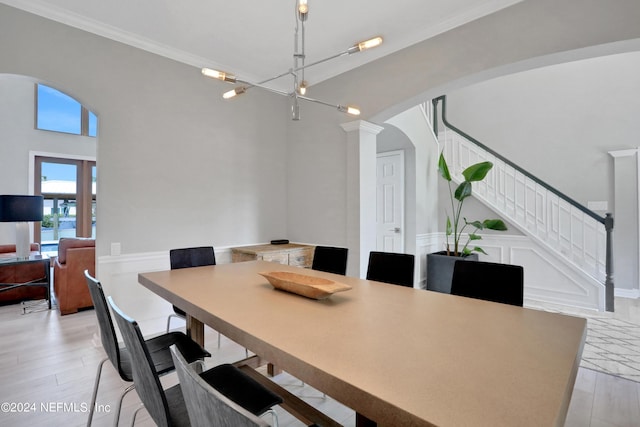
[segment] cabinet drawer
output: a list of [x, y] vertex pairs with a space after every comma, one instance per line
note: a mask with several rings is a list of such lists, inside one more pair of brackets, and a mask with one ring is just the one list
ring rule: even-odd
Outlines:
[[314, 250], [314, 247], [309, 245], [295, 244], [290, 244], [276, 245], [267, 244], [263, 245], [258, 245], [232, 248], [232, 262], [237, 262], [253, 260], [262, 260], [270, 262], [307, 268], [311, 268]]
[[304, 250], [302, 251], [297, 251], [289, 254], [289, 265], [295, 266], [306, 267], [311, 267], [311, 252], [308, 250]]
[[256, 254], [251, 254], [239, 252], [232, 252], [232, 262], [239, 262], [256, 260], [257, 258]]
[[261, 258], [265, 261], [277, 263], [282, 264], [288, 264], [289, 262], [289, 257], [287, 253], [272, 253], [268, 254], [263, 254]]

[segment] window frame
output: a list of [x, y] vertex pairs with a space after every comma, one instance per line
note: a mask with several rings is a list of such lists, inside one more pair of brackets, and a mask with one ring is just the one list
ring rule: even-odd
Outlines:
[[[67, 158], [61, 157], [50, 157], [42, 155], [36, 155], [34, 159], [34, 194], [39, 195], [63, 198], [69, 194], [62, 194], [42, 193], [42, 162], [51, 163], [68, 164], [76, 166], [76, 237], [85, 237], [87, 238], [92, 236], [92, 204], [95, 203], [97, 195], [93, 194], [92, 187], [93, 180], [92, 175], [92, 167], [97, 167], [97, 163], [95, 160]], [[37, 221], [34, 225], [34, 241], [42, 244], [41, 237], [41, 223]]]
[[[87, 108], [79, 101], [70, 95], [52, 86], [40, 83], [34, 83], [34, 129], [40, 131], [55, 132], [70, 135], [85, 136], [95, 138], [97, 137], [98, 128], [97, 115]], [[80, 133], [61, 131], [63, 130], [45, 129], [38, 127], [39, 105], [39, 96], [38, 91], [39, 85], [56, 91], [72, 99], [80, 105]], [[92, 113], [96, 118], [96, 134], [91, 136], [90, 132], [89, 117]]]

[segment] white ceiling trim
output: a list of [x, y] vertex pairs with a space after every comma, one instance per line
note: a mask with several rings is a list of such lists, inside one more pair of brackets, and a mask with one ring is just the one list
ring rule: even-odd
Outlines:
[[180, 62], [199, 68], [205, 66], [225, 68], [223, 64], [217, 64], [208, 59], [177, 49], [170, 47], [153, 40], [123, 30], [78, 14], [49, 5], [22, 0], [2, 0], [0, 2], [39, 16], [91, 33], [134, 47]]
[[[252, 81], [264, 80], [264, 76], [258, 76], [243, 70], [237, 70], [233, 65], [220, 63], [158, 42], [107, 24], [38, 0], [0, 0], [0, 2], [43, 17], [125, 44], [195, 67], [199, 69], [204, 66], [232, 71], [245, 80]], [[385, 42], [382, 46], [348, 62], [332, 62], [331, 66], [326, 67], [318, 66], [314, 80], [315, 84], [357, 67], [415, 44], [517, 3], [524, 0], [491, 0], [452, 16], [436, 24], [424, 28], [406, 32], [403, 37], [385, 38]], [[284, 87], [278, 87], [279, 82], [274, 82], [274, 87], [285, 91], [290, 86], [283, 82]]]

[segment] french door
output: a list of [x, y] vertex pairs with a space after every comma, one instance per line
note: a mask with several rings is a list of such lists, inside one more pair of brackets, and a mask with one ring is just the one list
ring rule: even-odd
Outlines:
[[34, 235], [35, 241], [40, 243], [44, 251], [56, 251], [58, 242], [61, 237], [95, 237], [96, 166], [96, 161], [35, 156], [35, 167], [34, 194], [44, 196], [44, 203], [43, 222], [35, 224]]

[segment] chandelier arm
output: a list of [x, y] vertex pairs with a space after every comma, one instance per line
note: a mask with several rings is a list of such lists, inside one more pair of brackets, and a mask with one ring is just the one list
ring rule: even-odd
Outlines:
[[284, 72], [273, 77], [271, 77], [265, 80], [261, 81], [257, 83], [259, 85], [267, 83], [285, 76], [292, 74], [292, 69], [287, 70], [289, 71]]
[[333, 104], [320, 100], [314, 98], [306, 97], [308, 96], [297, 95], [298, 98], [307, 101], [320, 104], [327, 106], [333, 107], [337, 107], [337, 105]]
[[349, 54], [349, 50], [346, 50], [339, 53], [325, 58], [293, 69], [292, 72], [296, 72], [328, 61], [339, 57], [342, 56]]
[[262, 85], [262, 82], [258, 83], [252, 83], [247, 81], [241, 80], [237, 80], [237, 82], [246, 85], [245, 89], [251, 89], [249, 88], [255, 87], [274, 93], [284, 96], [290, 96], [291, 94], [285, 91], [280, 90], [272, 88], [265, 86]]
[[328, 57], [303, 66], [298, 67], [287, 71], [259, 82], [255, 84], [249, 83], [245, 81], [236, 80], [245, 84], [254, 85], [261, 85], [283, 77], [304, 69], [311, 67], [345, 55], [349, 54], [349, 49]]
[[237, 79], [236, 81], [253, 86], [254, 85], [261, 85], [278, 79], [296, 72], [310, 67], [336, 58], [345, 55], [349, 53], [348, 51], [344, 51], [340, 53], [326, 58], [294, 69], [290, 69], [287, 71], [254, 84], [255, 83], [251, 83]]
[[330, 103], [320, 100], [300, 95], [297, 95], [296, 99], [297, 98], [311, 102], [334, 108], [341, 112], [349, 114], [355, 116], [360, 116], [360, 111], [358, 107], [351, 106], [347, 105], [335, 104]]
[[335, 108], [339, 108], [340, 106], [341, 105], [329, 103], [324, 101], [313, 98], [307, 97], [308, 96], [297, 95], [297, 98], [314, 103], [316, 103], [327, 106]]

